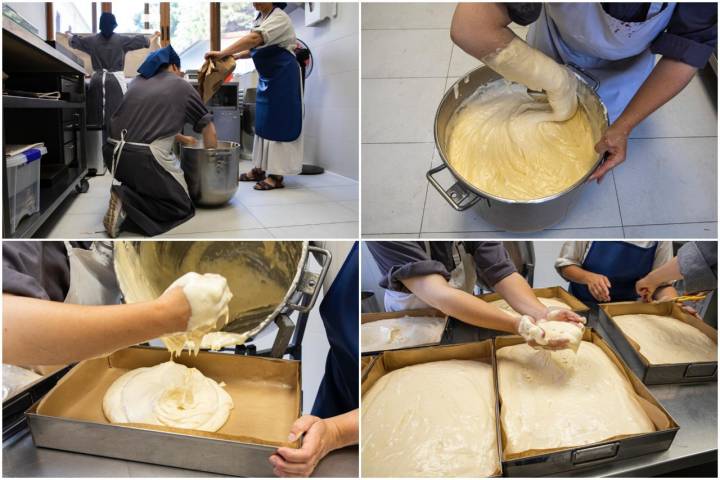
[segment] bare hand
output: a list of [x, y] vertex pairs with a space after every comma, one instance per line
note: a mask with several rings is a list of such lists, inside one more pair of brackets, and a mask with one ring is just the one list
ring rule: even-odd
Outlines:
[[651, 281], [650, 276], [647, 276], [637, 281], [635, 286], [637, 294], [641, 297], [642, 301], [647, 302], [651, 302], [655, 291], [660, 286]]
[[604, 275], [588, 272], [587, 277], [586, 284], [590, 292], [595, 299], [600, 302], [611, 302], [610, 293], [611, 283], [608, 278]]
[[625, 129], [617, 126], [614, 124], [609, 127], [595, 146], [595, 150], [600, 154], [608, 153], [606, 160], [597, 168], [589, 178], [588, 181], [596, 180], [599, 184], [609, 171], [624, 162], [626, 157], [627, 143], [629, 132]]
[[176, 135], [176, 140], [180, 143], [187, 146], [192, 146], [197, 144], [198, 142], [197, 138], [191, 136], [179, 134]]
[[275, 475], [282, 477], [298, 476], [303, 477], [310, 476], [322, 458], [335, 448], [336, 436], [328, 421], [309, 415], [304, 415], [295, 421], [291, 429], [289, 440], [293, 441], [304, 434], [302, 445], [299, 449], [286, 447], [279, 447], [275, 454], [270, 456], [269, 461], [274, 467], [273, 471]]
[[221, 52], [219, 51], [208, 51], [205, 55], [204, 59], [212, 59], [220, 57]]

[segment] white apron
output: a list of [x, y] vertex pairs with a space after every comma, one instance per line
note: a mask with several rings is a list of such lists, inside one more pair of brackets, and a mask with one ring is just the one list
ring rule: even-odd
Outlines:
[[113, 160], [111, 168], [111, 174], [114, 183], [116, 169], [121, 159], [123, 147], [129, 145], [148, 147], [157, 163], [175, 179], [181, 186], [185, 192], [189, 196], [188, 189], [184, 174], [179, 160], [173, 151], [175, 139], [175, 135], [157, 139], [149, 144], [143, 143], [131, 142], [125, 141], [126, 130], [121, 131], [121, 140], [110, 138], [107, 141], [115, 145], [113, 152]]
[[111, 242], [93, 242], [91, 249], [74, 248], [67, 240], [65, 244], [68, 256], [70, 271], [70, 284], [64, 303], [83, 305], [111, 305], [120, 303], [121, 297], [113, 266], [113, 254]]
[[120, 87], [123, 97], [127, 91], [127, 82], [123, 71], [109, 71], [106, 69], [102, 69], [102, 103], [103, 125], [107, 124], [106, 123], [105, 115], [106, 105], [106, 79], [108, 73], [115, 77]]
[[[473, 293], [477, 278], [475, 270], [474, 259], [466, 252], [462, 242], [453, 242], [453, 259], [456, 266], [450, 273], [451, 277], [448, 283], [453, 288], [460, 289], [468, 293]], [[391, 312], [427, 308], [431, 307], [413, 293], [409, 293], [386, 290], [384, 298], [385, 310]], [[425, 247], [426, 251], [430, 256], [430, 246], [429, 242], [425, 242]]]
[[599, 82], [598, 93], [608, 110], [610, 121], [614, 122], [621, 114], [654, 67], [655, 59], [649, 48], [651, 43], [667, 26], [675, 8], [675, 3], [670, 3], [660, 12], [661, 3], [652, 3], [643, 22], [623, 22], [605, 13], [600, 3], [544, 3], [540, 17], [531, 27], [527, 36], [528, 43], [561, 63], [580, 67]]

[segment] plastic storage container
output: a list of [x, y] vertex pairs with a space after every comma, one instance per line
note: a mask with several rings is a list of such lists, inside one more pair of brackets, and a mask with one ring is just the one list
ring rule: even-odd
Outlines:
[[8, 158], [6, 163], [7, 167], [6, 171], [8, 186], [8, 209], [10, 217], [10, 234], [14, 233], [23, 218], [38, 212], [40, 208], [40, 158], [48, 152], [44, 146]]

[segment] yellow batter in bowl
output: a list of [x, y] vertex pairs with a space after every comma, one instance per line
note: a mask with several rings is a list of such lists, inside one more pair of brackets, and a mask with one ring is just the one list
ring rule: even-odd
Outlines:
[[506, 200], [524, 201], [540, 199], [563, 192], [581, 180], [593, 167], [599, 155], [593, 150], [597, 139], [585, 109], [580, 102], [575, 114], [564, 122], [544, 121], [550, 109], [549, 103], [537, 100], [528, 94], [526, 87], [500, 79], [480, 87], [452, 117], [448, 126], [447, 161], [465, 181], [481, 191]]

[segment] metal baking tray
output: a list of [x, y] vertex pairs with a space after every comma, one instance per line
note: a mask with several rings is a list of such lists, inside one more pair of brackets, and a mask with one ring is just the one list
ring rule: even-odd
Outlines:
[[49, 391], [54, 387], [60, 378], [61, 378], [70, 370], [71, 366], [65, 366], [54, 368], [41, 378], [27, 385], [20, 391], [13, 395], [3, 402], [3, 424], [2, 422], [3, 442], [19, 431], [23, 430], [27, 425], [27, 421], [25, 413], [34, 403], [38, 401]]
[[195, 357], [184, 353], [176, 362], [198, 368], [211, 378], [221, 378], [227, 385], [226, 390], [233, 398], [235, 406], [227, 423], [216, 433], [139, 424], [110, 424], [103, 416], [101, 402], [108, 385], [128, 369], [157, 364], [168, 360], [167, 350], [133, 346], [102, 358], [84, 361], [73, 368], [41, 401], [34, 404], [27, 414], [33, 440], [36, 446], [222, 474], [256, 477], [268, 477], [273, 475], [268, 458], [281, 445], [299, 447], [299, 441], [290, 443], [286, 441], [290, 426], [301, 413], [300, 362], [294, 361], [217, 353], [201, 352]]
[[[647, 388], [598, 333], [591, 328], [585, 328], [583, 340], [592, 342], [602, 349], [627, 377], [637, 394], [648, 402], [664, 416], [667, 422], [663, 428], [651, 433], [614, 438], [574, 448], [550, 449], [530, 456], [510, 459], [503, 457], [503, 470], [508, 476], [531, 477], [554, 474], [562, 472], [573, 472], [608, 463], [668, 449], [680, 427], [671, 416], [654, 397]], [[524, 342], [520, 336], [499, 336], [494, 339], [493, 364], [496, 365], [496, 353], [498, 349]], [[504, 446], [505, 434], [499, 417], [498, 423]], [[501, 404], [498, 388], [498, 404]]]
[[648, 385], [661, 384], [694, 383], [717, 381], [717, 361], [673, 364], [650, 364], [640, 352], [637, 343], [627, 336], [611, 317], [615, 315], [632, 314], [640, 313], [670, 316], [697, 328], [712, 339], [717, 345], [717, 331], [701, 320], [684, 312], [680, 307], [673, 302], [654, 303], [632, 302], [617, 302], [619, 303], [600, 304], [599, 315], [600, 324], [611, 340], [622, 357], [643, 382]]
[[[493, 369], [493, 387], [495, 391], [495, 409], [498, 458], [502, 460], [502, 446], [499, 425], [500, 413], [498, 399], [499, 399], [494, 351], [492, 341], [488, 339], [484, 341], [451, 345], [433, 346], [387, 351], [376, 357], [364, 371], [361, 380], [361, 391], [363, 395], [384, 375], [390, 372], [407, 366], [431, 362], [457, 359], [462, 360], [479, 360], [491, 364]], [[502, 461], [492, 477], [498, 477], [503, 476]]]
[[[556, 298], [563, 301], [570, 306], [572, 311], [579, 314], [589, 312], [590, 308], [572, 295], [565, 289], [559, 286], [553, 286], [555, 287], [535, 288], [532, 289], [536, 296], [540, 298]], [[497, 293], [480, 295], [479, 298], [487, 302], [491, 302], [504, 299]]]
[[[369, 323], [375, 321], [394, 318], [401, 318], [406, 316], [413, 317], [439, 317], [445, 319], [445, 323], [441, 337], [437, 342], [426, 343], [415, 345], [411, 347], [405, 347], [405, 349], [422, 347], [436, 345], [440, 344], [447, 335], [449, 325], [448, 316], [436, 309], [430, 308], [416, 309], [402, 311], [392, 312], [365, 313], [361, 315], [361, 324]], [[362, 352], [362, 337], [361, 340], [361, 356], [380, 355], [384, 350]], [[400, 349], [391, 349], [395, 351]]]

